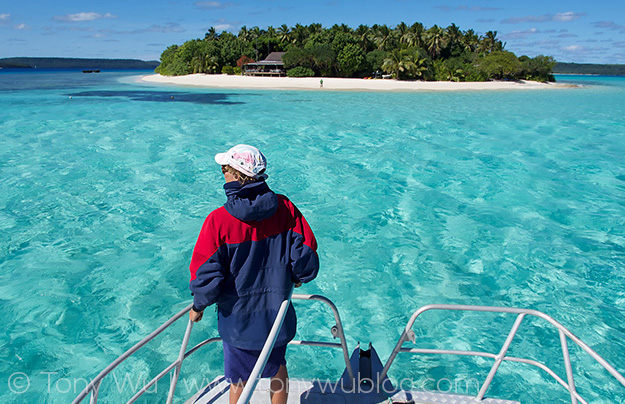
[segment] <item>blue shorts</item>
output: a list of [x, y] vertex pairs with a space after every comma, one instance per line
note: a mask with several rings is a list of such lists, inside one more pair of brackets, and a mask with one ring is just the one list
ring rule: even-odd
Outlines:
[[[225, 379], [230, 383], [235, 383], [247, 381], [257, 360], [260, 355], [261, 350], [246, 350], [235, 347], [223, 342]], [[286, 365], [285, 352], [286, 354], [286, 345], [278, 347], [274, 346], [266, 365], [262, 373], [262, 378], [274, 377], [278, 372], [281, 365]]]

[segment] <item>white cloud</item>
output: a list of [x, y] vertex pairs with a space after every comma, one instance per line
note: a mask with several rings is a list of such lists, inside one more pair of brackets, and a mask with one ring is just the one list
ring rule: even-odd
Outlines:
[[10, 14], [0, 14], [0, 21], [8, 21], [10, 18]]
[[454, 7], [447, 5], [437, 5], [439, 6], [434, 6], [434, 8], [444, 12], [449, 12], [453, 10], [464, 11], [480, 12], [491, 11], [498, 11], [502, 8], [477, 6], [461, 5]]
[[578, 45], [569, 45], [571, 46], [566, 46], [562, 48], [564, 50], [570, 52], [579, 52], [583, 50], [584, 49], [582, 46]]
[[525, 38], [532, 35], [539, 33], [541, 32], [535, 28], [532, 28], [528, 30], [517, 30], [506, 33], [502, 35], [502, 39], [507, 40], [513, 40]]
[[159, 24], [154, 24], [146, 28], [131, 31], [127, 31], [115, 32], [121, 34], [134, 34], [151, 33], [149, 32], [156, 33], [181, 33], [187, 30], [177, 23], [169, 22], [171, 23]]
[[561, 51], [573, 57], [584, 56], [588, 56], [597, 55], [606, 56], [606, 52], [610, 49], [602, 46], [582, 46], [577, 44], [575, 45], [565, 46], [561, 48]]
[[180, 24], [176, 23], [169, 23], [165, 24], [159, 25], [156, 24], [152, 25], [146, 29], [146, 32], [170, 33], [176, 33], [185, 32], [186, 30]]
[[235, 27], [229, 24], [220, 24], [218, 25], [213, 26], [213, 29], [214, 27], [216, 31], [224, 31], [229, 30]]
[[23, 23], [21, 24], [19, 24], [14, 27], [17, 30], [26, 30], [30, 28], [25, 24]]
[[458, 10], [463, 10], [479, 12], [486, 11], [498, 11], [502, 8], [494, 7], [470, 6], [462, 5], [457, 7]]
[[553, 14], [548, 14], [536, 16], [513, 17], [502, 20], [501, 23], [508, 24], [529, 23], [556, 22], [568, 22], [576, 20], [587, 14], [585, 13], [576, 13], [572, 11], [568, 12]]
[[94, 12], [79, 12], [81, 13], [69, 14], [61, 16], [56, 16], [52, 18], [59, 21], [74, 22], [80, 22], [91, 21], [99, 19], [108, 18], [116, 18], [116, 16], [110, 13], [102, 14]]
[[584, 13], [564, 12], [566, 13], [559, 13], [554, 16], [554, 21], [561, 21], [565, 22], [572, 21], [579, 19], [582, 16], [586, 14]]
[[241, 22], [239, 21], [234, 21], [228, 20], [224, 18], [222, 18], [215, 20], [211, 21], [213, 29], [214, 27], [216, 31], [231, 31], [236, 29], [236, 28], [241, 26]]
[[620, 24], [618, 24], [612, 21], [598, 21], [594, 23], [593, 22], [593, 26], [597, 28], [607, 29], [615, 31], [625, 32], [625, 26]]
[[195, 4], [196, 7], [204, 9], [222, 9], [231, 6], [232, 4], [231, 2], [227, 2], [211, 1], [197, 1]]

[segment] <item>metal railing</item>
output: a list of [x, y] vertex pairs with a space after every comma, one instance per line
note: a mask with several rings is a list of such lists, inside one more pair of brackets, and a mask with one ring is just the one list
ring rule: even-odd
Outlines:
[[[318, 301], [329, 305], [333, 312], [336, 323], [331, 329], [332, 337], [340, 339], [340, 343], [313, 341], [292, 341], [288, 344], [338, 348], [342, 349], [348, 373], [352, 381], [354, 380], [353, 372], [349, 359], [349, 354], [341, 320], [337, 309], [333, 302], [323, 296], [317, 295], [292, 294], [292, 290], [287, 298], [282, 302], [269, 336], [266, 341], [258, 361], [252, 371], [250, 378], [253, 382], [248, 382], [244, 391], [238, 403], [248, 403], [254, 388], [249, 386], [256, 385], [261, 375], [285, 316], [291, 299]], [[189, 312], [194, 305], [190, 304], [169, 319], [159, 327], [119, 357], [98, 374], [72, 402], [72, 404], [79, 404], [90, 394], [90, 404], [97, 404], [101, 382], [108, 375], [119, 365]], [[167, 404], [172, 404], [183, 361], [204, 346], [222, 340], [217, 337], [206, 339], [187, 351], [188, 344], [193, 324], [189, 319], [187, 325], [180, 348], [178, 358], [147, 383], [128, 400], [126, 404], [132, 404], [157, 382], [169, 373], [174, 370], [167, 399]]]
[[[398, 341], [380, 375], [379, 380], [384, 380], [393, 362], [399, 352], [418, 354], [441, 354], [471, 356], [491, 358], [495, 360], [475, 399], [482, 401], [499, 367], [503, 361], [508, 361], [522, 363], [538, 367], [546, 372], [570, 393], [572, 404], [582, 403], [587, 404], [577, 391], [575, 384], [568, 347], [568, 338], [574, 342], [604, 368], [625, 387], [625, 378], [604, 359], [566, 328], [551, 317], [536, 310], [501, 307], [458, 305], [434, 304], [421, 307], [412, 314]], [[416, 343], [416, 337], [412, 327], [419, 316], [428, 310], [443, 310], [504, 313], [518, 315], [503, 345], [497, 354], [485, 352], [473, 351], [408, 348], [402, 348], [403, 343], [410, 340]], [[544, 364], [534, 360], [529, 359], [506, 356], [513, 339], [527, 314], [545, 320], [558, 330], [566, 372], [566, 382], [552, 370]]]
[[291, 286], [288, 298], [283, 301], [280, 307], [268, 336], [264, 344], [260, 354], [254, 366], [241, 395], [237, 401], [237, 404], [247, 404], [251, 397], [257, 384], [261, 378], [262, 374], [275, 343], [284, 320], [286, 316], [288, 307], [291, 301], [293, 289]]

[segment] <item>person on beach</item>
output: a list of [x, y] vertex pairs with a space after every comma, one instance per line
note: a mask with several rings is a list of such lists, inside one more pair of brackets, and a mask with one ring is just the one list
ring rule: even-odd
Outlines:
[[[288, 296], [293, 286], [297, 287], [316, 278], [319, 267], [316, 238], [306, 220], [294, 204], [284, 195], [275, 194], [266, 183], [266, 157], [255, 147], [241, 144], [215, 156], [215, 161], [220, 165], [226, 182], [224, 186], [227, 200], [223, 206], [211, 212], [205, 220], [194, 248], [190, 266], [191, 277], [190, 286], [193, 296], [193, 306], [189, 318], [195, 322], [201, 321], [204, 309], [216, 302], [218, 310], [218, 330], [223, 342], [225, 376], [230, 384], [230, 404], [236, 404], [249, 377], [276, 317], [280, 305]], [[286, 404], [288, 393], [288, 375], [285, 358], [286, 344], [294, 338], [296, 330], [296, 316], [293, 306], [289, 305], [285, 319], [262, 375], [270, 378], [270, 397], [273, 404]]]
[[323, 79], [320, 79], [320, 88], [323, 88]]

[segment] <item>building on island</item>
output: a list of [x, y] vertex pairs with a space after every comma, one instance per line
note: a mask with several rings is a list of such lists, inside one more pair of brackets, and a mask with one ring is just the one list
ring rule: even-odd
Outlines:
[[263, 60], [256, 62], [248, 63], [243, 66], [243, 74], [250, 76], [285, 76], [286, 72], [282, 58], [285, 52], [272, 52]]

